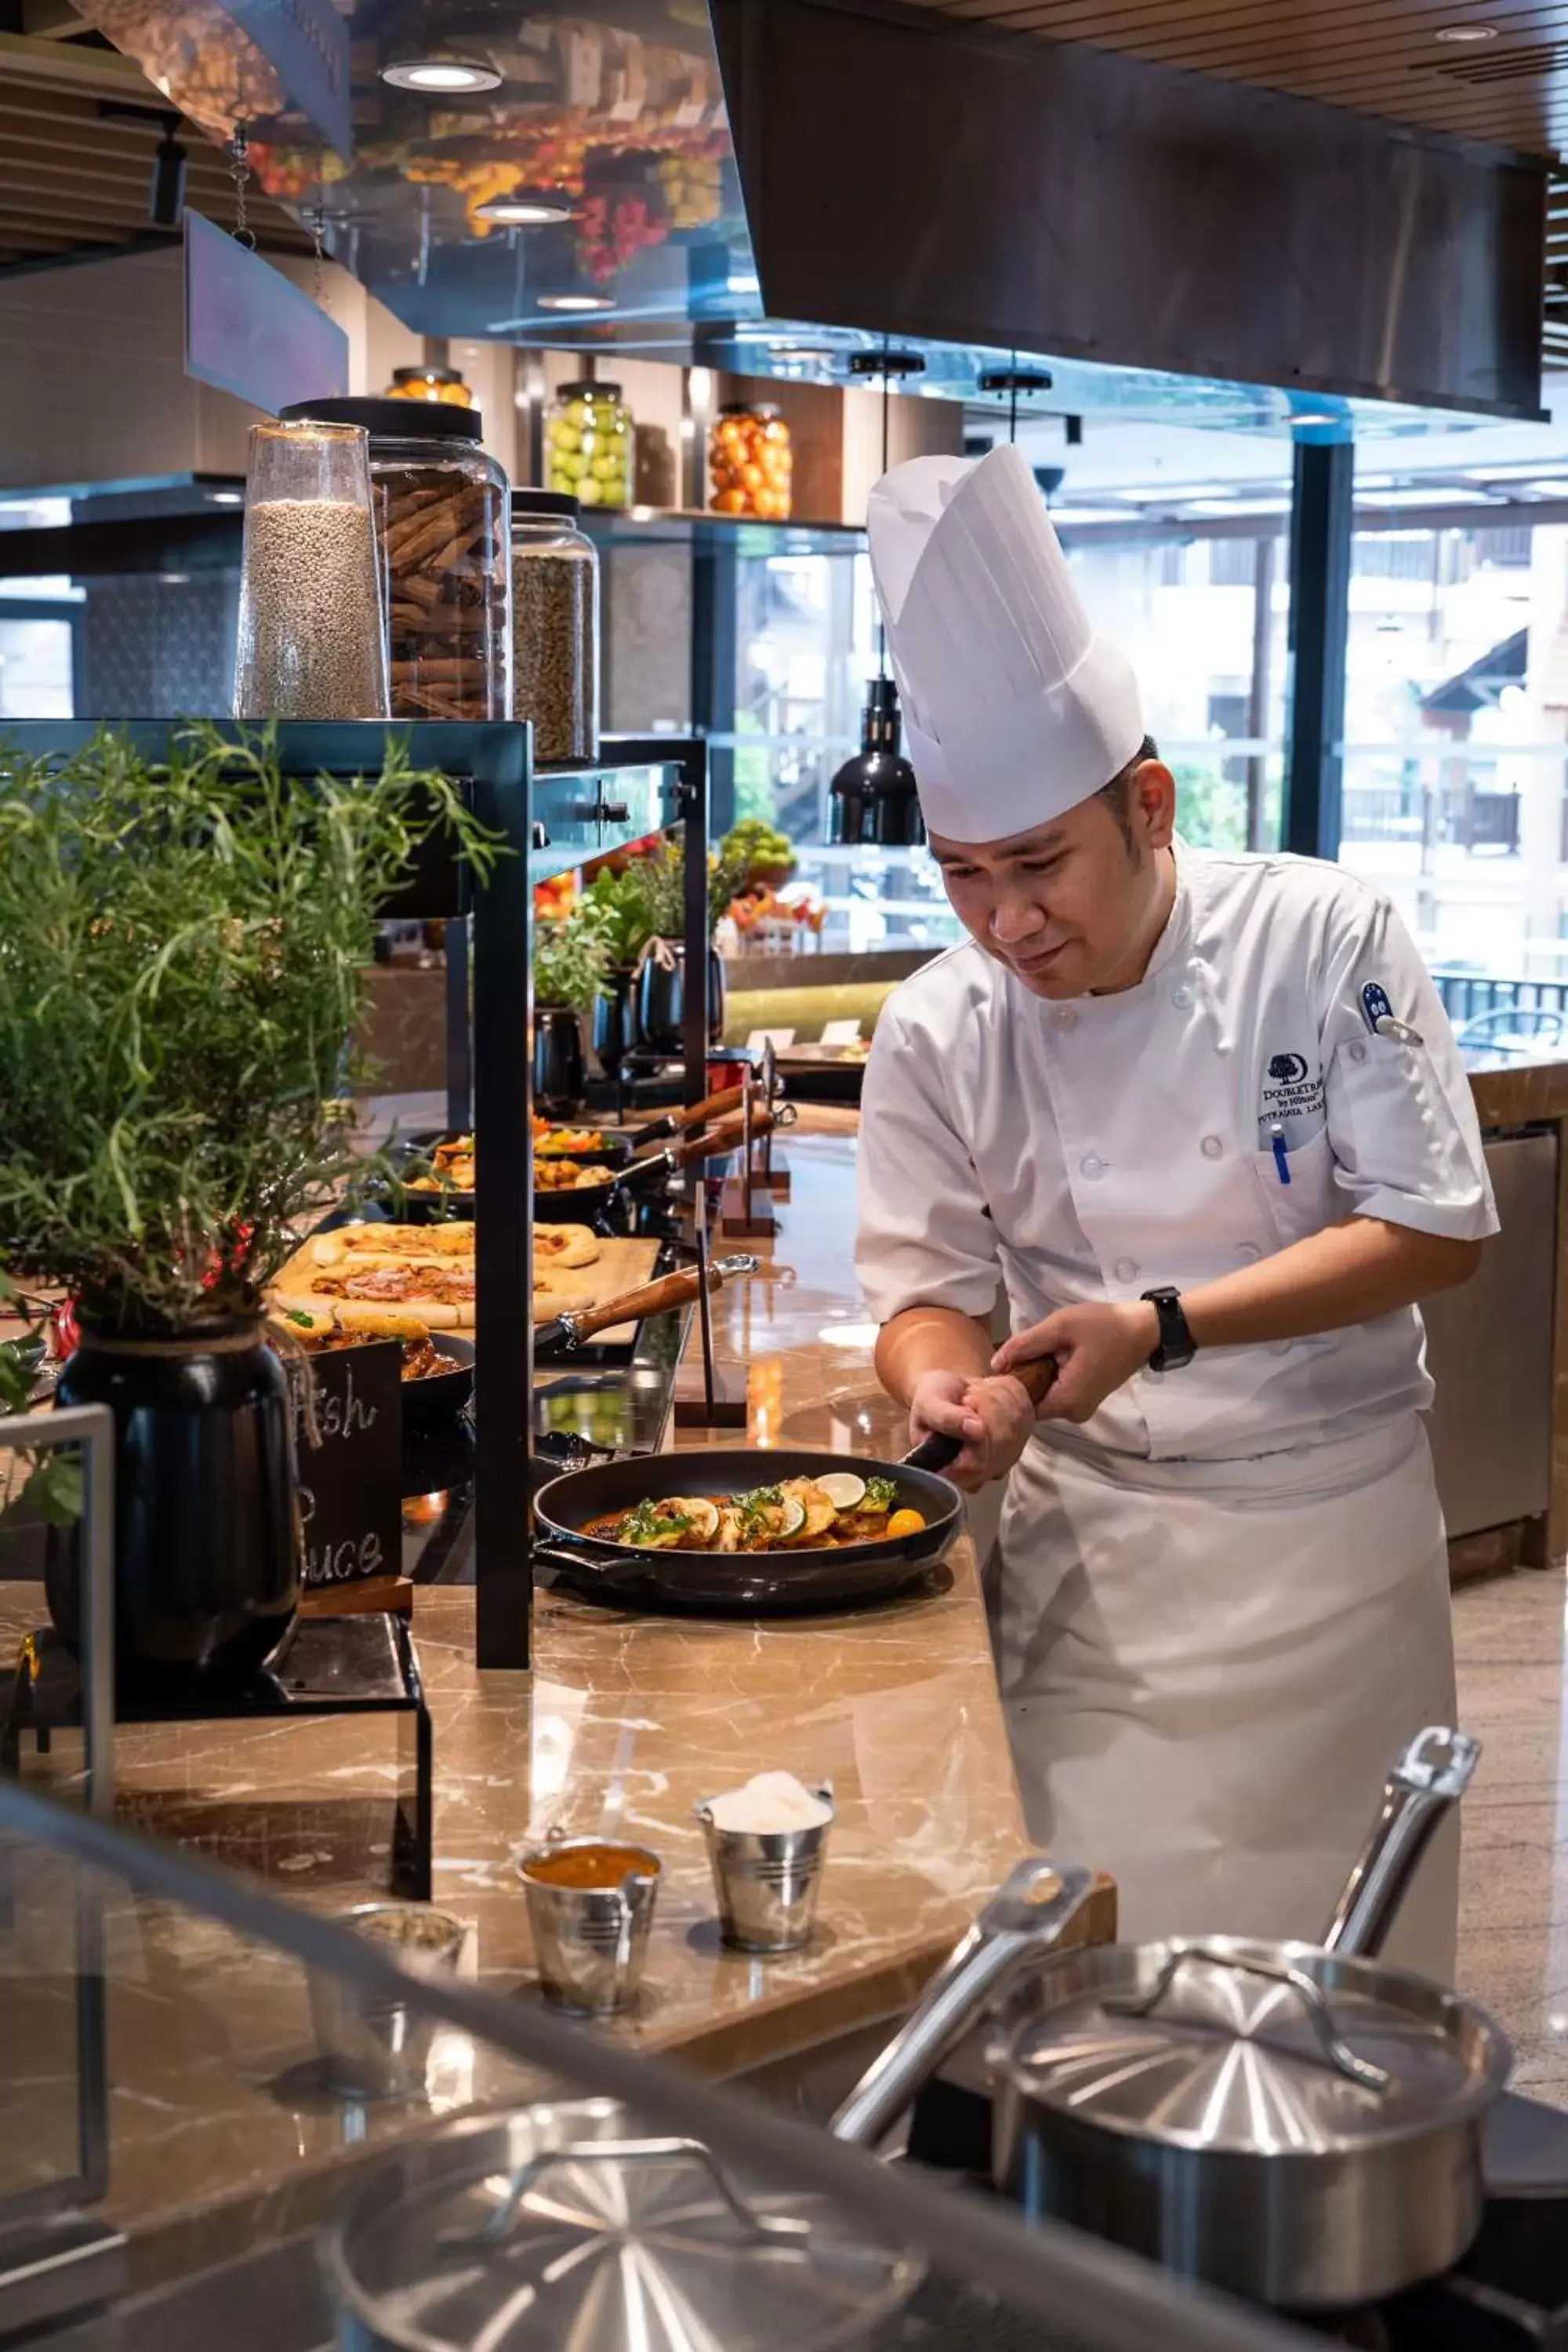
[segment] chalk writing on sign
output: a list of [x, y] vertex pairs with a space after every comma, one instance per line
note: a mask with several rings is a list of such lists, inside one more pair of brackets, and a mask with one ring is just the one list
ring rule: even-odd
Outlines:
[[395, 1572], [401, 1548], [401, 1348], [396, 1342], [375, 1342], [312, 1358], [319, 1445], [311, 1447], [306, 1435], [301, 1392], [295, 1385], [295, 1434], [303, 1543], [303, 1579], [308, 1589], [335, 1585]]

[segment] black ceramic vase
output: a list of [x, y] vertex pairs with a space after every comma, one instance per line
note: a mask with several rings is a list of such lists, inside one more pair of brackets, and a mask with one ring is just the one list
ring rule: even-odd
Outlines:
[[570, 1006], [536, 1005], [533, 1019], [533, 1092], [536, 1104], [550, 1116], [561, 1116], [578, 1108], [584, 1099], [587, 1079], [581, 1015]]
[[[300, 1596], [301, 1559], [289, 1394], [284, 1370], [254, 1319], [222, 1320], [162, 1339], [82, 1330], [80, 1343], [64, 1366], [57, 1393], [59, 1404], [107, 1403], [115, 1418], [115, 1633], [119, 1685], [169, 1694], [247, 1679], [274, 1648], [293, 1618]], [[48, 1546], [47, 1581], [50, 1613], [62, 1638], [75, 1647], [79, 1631], [79, 1544], [68, 1529]]]
[[[669, 950], [674, 961], [666, 965], [651, 955], [644, 963], [638, 976], [636, 1002], [637, 1044], [645, 1049], [668, 1055], [679, 1054], [683, 1045], [684, 949], [676, 945]], [[724, 962], [714, 947], [708, 950], [707, 1015], [709, 1042], [715, 1045], [722, 1038], [725, 1003]]]

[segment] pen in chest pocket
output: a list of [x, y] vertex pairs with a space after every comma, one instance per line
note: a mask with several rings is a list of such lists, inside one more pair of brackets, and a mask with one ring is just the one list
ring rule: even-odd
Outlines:
[[1291, 1181], [1283, 1123], [1277, 1120], [1272, 1123], [1270, 1129], [1271, 1146], [1278, 1176], [1281, 1185], [1289, 1185]]

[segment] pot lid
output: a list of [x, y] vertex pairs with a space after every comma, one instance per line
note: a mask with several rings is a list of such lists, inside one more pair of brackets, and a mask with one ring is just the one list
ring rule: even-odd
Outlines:
[[910, 2253], [857, 2242], [821, 2198], [746, 2188], [694, 2141], [640, 2138], [623, 2108], [603, 2100], [534, 2105], [506, 2115], [464, 2118], [374, 2167], [323, 2242], [323, 2261], [336, 2298], [382, 2352], [528, 2352], [589, 2341], [601, 2352], [822, 2352], [859, 2338], [915, 2289], [924, 2268]]
[[1026, 2011], [993, 2060], [1030, 2104], [1117, 2134], [1177, 2147], [1273, 2155], [1333, 2153], [1413, 2135], [1481, 2110], [1505, 2082], [1510, 2055], [1505, 2038], [1482, 2011], [1413, 1974], [1308, 1946], [1214, 1937], [1200, 1944], [1155, 1944], [1062, 1955], [1019, 1989], [1012, 2011]]

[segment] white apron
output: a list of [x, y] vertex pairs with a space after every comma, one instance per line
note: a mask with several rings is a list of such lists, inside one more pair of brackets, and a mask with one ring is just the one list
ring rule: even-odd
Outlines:
[[[1204, 1932], [1318, 1938], [1376, 1811], [1388, 1767], [1405, 1740], [1426, 1724], [1453, 1721], [1456, 1701], [1446, 1546], [1425, 1432], [1413, 1419], [1305, 1455], [1294, 1485], [1280, 1460], [1162, 1464], [1109, 1456], [1055, 1433], [1033, 1442], [1013, 1475], [987, 1579], [999, 1678], [1029, 1831], [1045, 1852], [1107, 1869], [1120, 1884], [1120, 1934], [1128, 1940]], [[1451, 1983], [1457, 1935], [1458, 1824], [1451, 1821], [1431, 1848], [1389, 1939], [1386, 1957]]]

